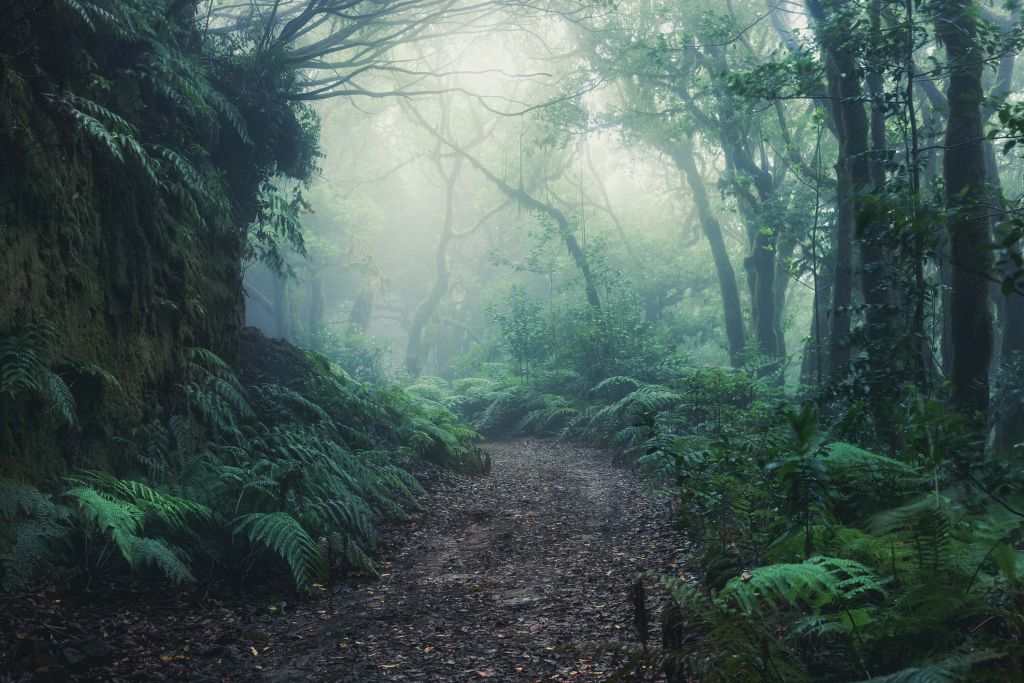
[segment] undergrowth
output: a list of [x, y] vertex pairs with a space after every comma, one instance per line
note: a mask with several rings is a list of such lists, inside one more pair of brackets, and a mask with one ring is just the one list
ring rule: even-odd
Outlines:
[[453, 381], [450, 403], [483, 432], [545, 435], [604, 444], [645, 470], [656, 494], [674, 498], [676, 523], [692, 545], [679, 574], [659, 577], [670, 601], [662, 616], [663, 644], [608, 643], [601, 652], [619, 657], [618, 681], [662, 670], [670, 681], [898, 681], [1019, 680], [1024, 677], [1024, 511], [1017, 455], [974, 453], [966, 466], [962, 420], [924, 399], [903, 405], [901, 447], [887, 449], [877, 440], [859, 444], [857, 405], [822, 420], [813, 401], [795, 406], [771, 377], [750, 369], [667, 368], [639, 377], [614, 374], [590, 384], [579, 373], [532, 368], [529, 375], [516, 373], [510, 365], [482, 366], [482, 377]]
[[[420, 458], [471, 472], [487, 467], [481, 451], [471, 444], [477, 437], [450, 410], [419, 388], [377, 387], [356, 382], [322, 356], [267, 339], [250, 330], [244, 343], [250, 357], [272, 358], [273, 378], [254, 370], [241, 376], [209, 349], [187, 348], [175, 400], [155, 410], [152, 420], [115, 440], [127, 465], [121, 473], [87, 470], [72, 473], [48, 493], [15, 481], [0, 480], [0, 570], [5, 591], [24, 587], [64, 566], [91, 580], [126, 571], [159, 574], [176, 583], [223, 575], [238, 580], [262, 578], [269, 563], [289, 572], [298, 587], [325, 581], [336, 571], [374, 572], [372, 554], [381, 519], [405, 517], [424, 490], [409, 469]], [[47, 393], [43, 381], [53, 373], [45, 364], [45, 345], [26, 333], [1, 341], [3, 390], [14, 396], [26, 391], [46, 396], [60, 409], [61, 393]]]

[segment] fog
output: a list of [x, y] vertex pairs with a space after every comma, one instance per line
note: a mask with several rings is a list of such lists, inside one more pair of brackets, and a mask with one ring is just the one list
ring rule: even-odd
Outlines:
[[[456, 366], [469, 353], [477, 364], [501, 359], [500, 318], [515, 290], [544, 308], [553, 335], [557, 319], [586, 301], [580, 268], [549, 216], [508, 193], [516, 189], [564, 214], [601, 297], [668, 341], [673, 351], [700, 365], [729, 363], [714, 263], [684, 176], [670, 157], [644, 140], [645, 126], [630, 120], [630, 102], [621, 78], [586, 63], [592, 39], [575, 23], [556, 13], [523, 17], [505, 13], [455, 35], [446, 32], [397, 49], [388, 70], [367, 75], [358, 86], [388, 96], [331, 98], [313, 104], [321, 126], [319, 171], [304, 191], [307, 257], [288, 257], [292, 275], [282, 279], [257, 264], [247, 273], [248, 320], [270, 333], [325, 351], [356, 333], [395, 377], [424, 373], [452, 378], [471, 369]], [[721, 152], [701, 147], [699, 161], [742, 289], [748, 238], [734, 195], [714, 188], [726, 180]], [[797, 349], [808, 334], [812, 293], [799, 270], [780, 260], [779, 271], [798, 285], [787, 289], [786, 313], [781, 319], [788, 348]], [[252, 301], [272, 299], [271, 289], [284, 287], [284, 313]], [[438, 258], [450, 269], [450, 281], [438, 285]], [[798, 379], [799, 359], [788, 366], [791, 378]], [[448, 211], [452, 237], [442, 238]], [[670, 35], [673, 26], [664, 23], [659, 30]]]

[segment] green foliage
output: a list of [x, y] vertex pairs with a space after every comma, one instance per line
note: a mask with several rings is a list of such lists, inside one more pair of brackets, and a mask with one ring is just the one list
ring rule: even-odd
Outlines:
[[546, 326], [542, 317], [542, 306], [540, 302], [529, 297], [521, 287], [515, 285], [506, 299], [507, 311], [491, 310], [490, 317], [498, 324], [501, 331], [501, 342], [519, 375], [528, 374], [532, 367], [546, 360], [548, 349]]
[[[95, 534], [114, 545], [132, 571], [138, 571], [145, 565], [155, 566], [164, 576], [175, 582], [193, 581], [194, 577], [188, 566], [188, 556], [182, 549], [160, 536], [142, 536], [145, 531], [154, 529], [168, 535], [185, 535], [195, 527], [211, 521], [212, 513], [208, 508], [192, 501], [160, 493], [139, 482], [119, 479], [101, 472], [85, 472], [69, 480], [76, 485], [63, 494], [74, 502], [85, 534]], [[110, 556], [101, 550], [90, 565], [89, 555], [82, 555], [89, 572], [102, 571]]]
[[[692, 561], [702, 569], [710, 593], [666, 579], [675, 605], [668, 631], [685, 622], [701, 634], [695, 639], [668, 641], [669, 648], [658, 655], [668, 670], [696, 672], [701, 679], [784, 680], [850, 679], [851, 674], [871, 680], [962, 680], [973, 677], [1000, 679], [1020, 670], [1022, 652], [1014, 637], [1021, 619], [1017, 604], [1023, 555], [1011, 541], [1024, 527], [1019, 517], [973, 491], [936, 489], [934, 476], [898, 458], [879, 455], [848, 443], [832, 442], [820, 430], [813, 405], [786, 411], [785, 427], [777, 417], [768, 438], [716, 440], [654, 436], [641, 462], [680, 498], [681, 521], [699, 543]], [[737, 452], [756, 443], [750, 455], [737, 457]], [[736, 661], [749, 661], [749, 668], [737, 669]]]
[[54, 502], [51, 496], [47, 495], [28, 485], [0, 478], [0, 570], [2, 574], [0, 585], [7, 592], [28, 584], [38, 576], [39, 564], [53, 551], [55, 543], [66, 535], [70, 529], [68, 508]]
[[321, 548], [307, 533], [299, 522], [285, 511], [273, 513], [252, 513], [240, 516], [235, 523], [235, 529], [246, 534], [250, 542], [265, 546], [288, 564], [297, 585], [305, 585], [325, 575], [326, 567], [326, 558]]
[[77, 421], [74, 397], [67, 383], [49, 367], [49, 357], [56, 333], [54, 326], [46, 320], [27, 324], [20, 333], [0, 339], [0, 396], [5, 395], [10, 399], [19, 399], [24, 393], [33, 394], [46, 400], [51, 410], [56, 411], [64, 423], [76, 427]]
[[117, 441], [139, 472], [124, 479], [108, 472], [84, 470], [72, 475], [60, 498], [66, 506], [37, 490], [10, 482], [0, 482], [0, 563], [8, 590], [40, 578], [37, 569], [46, 561], [56, 565], [75, 561], [90, 578], [118, 571], [154, 571], [177, 583], [219, 570], [241, 577], [254, 573], [262, 575], [269, 559], [288, 571], [299, 588], [328, 578], [333, 569], [374, 572], [370, 556], [382, 518], [405, 517], [425, 490], [402, 465], [419, 456], [452, 467], [478, 471], [487, 465], [481, 451], [471, 444], [477, 437], [442, 403], [443, 391], [424, 382], [407, 390], [362, 385], [334, 368], [325, 357], [255, 337], [253, 351], [265, 358], [276, 353], [273, 381], [243, 380], [218, 356], [203, 348], [186, 349], [182, 361], [184, 380], [170, 416], [161, 408], [152, 419]]
[[701, 577], [701, 588], [666, 577], [671, 600], [663, 627], [667, 640], [663, 650], [618, 645], [610, 649], [626, 662], [624, 670], [658, 663], [675, 680], [964, 680], [976, 676], [998, 680], [1020, 674], [1024, 653], [1019, 644], [1022, 569], [1020, 495], [1009, 482], [1005, 461], [976, 468], [981, 488], [968, 488], [950, 476], [968, 446], [963, 424], [931, 400], [907, 401], [902, 450], [885, 455], [837, 437], [854, 438], [857, 416], [848, 412], [823, 429], [815, 402], [794, 406], [756, 366], [737, 370], [690, 367], [683, 361], [616, 359], [616, 368], [638, 367], [638, 372], [613, 372], [608, 365], [582, 363], [557, 371], [555, 358], [597, 358], [610, 336], [590, 326], [596, 318], [589, 314], [572, 321], [556, 320], [568, 348], [546, 347], [531, 359], [528, 372], [510, 350], [506, 364], [482, 365], [480, 376], [455, 381], [453, 406], [483, 432], [554, 435], [616, 445], [646, 470], [656, 491], [675, 497], [679, 527], [695, 545], [685, 572]]

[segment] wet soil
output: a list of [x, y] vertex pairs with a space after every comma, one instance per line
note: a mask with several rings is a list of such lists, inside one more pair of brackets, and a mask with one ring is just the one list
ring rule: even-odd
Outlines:
[[[227, 597], [168, 591], [166, 586], [137, 584], [86, 594], [20, 596], [3, 604], [0, 680], [186, 680], [479, 681], [590, 681], [606, 679], [615, 662], [594, 652], [594, 643], [637, 640], [633, 588], [638, 572], [673, 571], [680, 539], [671, 528], [667, 502], [647, 496], [640, 474], [614, 464], [609, 453], [579, 446], [532, 440], [488, 444], [494, 464], [490, 475], [471, 477], [436, 471], [427, 482], [430, 494], [412, 520], [390, 526], [385, 533], [377, 563], [380, 577], [351, 578], [307, 596], [269, 589]], [[656, 640], [658, 598], [648, 597], [652, 640]]]

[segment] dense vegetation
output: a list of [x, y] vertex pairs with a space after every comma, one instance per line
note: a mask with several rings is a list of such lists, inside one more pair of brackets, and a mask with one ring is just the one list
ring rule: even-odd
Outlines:
[[1016, 59], [1022, 40], [1019, 8], [969, 0], [746, 2], [482, 2], [14, 0], [0, 12], [0, 284], [0, 577], [7, 592], [56, 585], [90, 586], [126, 574], [156, 574], [176, 583], [242, 582], [287, 577], [301, 590], [348, 572], [371, 573], [379, 525], [419, 506], [426, 463], [477, 474], [489, 469], [478, 436], [539, 436], [611, 446], [622, 462], [645, 470], [654, 495], [671, 497], [677, 527], [689, 545], [682, 574], [658, 577], [671, 601], [662, 618], [663, 644], [607, 643], [627, 674], [659, 667], [670, 680], [1015, 680], [1024, 677], [1024, 230], [1019, 149], [1024, 121]]

